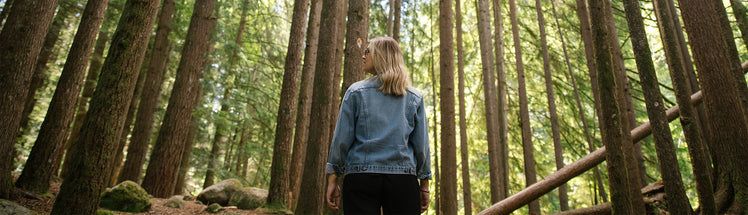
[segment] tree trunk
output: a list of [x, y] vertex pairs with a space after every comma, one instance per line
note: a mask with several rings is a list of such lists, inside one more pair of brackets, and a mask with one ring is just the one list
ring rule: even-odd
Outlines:
[[591, 26], [594, 37], [596, 63], [598, 75], [598, 84], [600, 96], [601, 112], [602, 124], [600, 125], [604, 144], [608, 150], [606, 157], [609, 176], [609, 185], [611, 189], [612, 200], [612, 212], [618, 214], [633, 214], [631, 195], [629, 188], [627, 166], [623, 144], [628, 144], [624, 140], [622, 120], [627, 120], [621, 117], [619, 107], [620, 100], [616, 100], [616, 85], [609, 40], [611, 32], [607, 20], [614, 17], [607, 17], [604, 7], [610, 7], [609, 1], [604, 1], [589, 1]]
[[[461, 4], [460, 0], [455, 0], [455, 7], [456, 39], [457, 54], [458, 83], [459, 113], [460, 141], [462, 183], [464, 215], [472, 215], [472, 200], [471, 193], [470, 174], [467, 132], [465, 96], [465, 83], [464, 64], [465, 64], [462, 33], [462, 19]], [[487, 40], [490, 42], [490, 35], [480, 35], [489, 37]], [[487, 30], [482, 28], [479, 30]], [[493, 84], [488, 85], [493, 87]], [[488, 19], [487, 17], [482, 19]]]
[[[199, 118], [192, 118], [190, 126], [190, 130], [188, 134], [187, 138], [184, 143], [184, 148], [181, 155], [181, 162], [178, 174], [172, 195], [183, 195], [188, 193], [185, 189], [186, 178], [187, 176], [187, 172], [190, 168], [191, 153], [194, 145], [195, 140], [195, 136], [198, 131], [198, 126]], [[203, 85], [199, 84], [194, 102], [195, 102], [196, 106], [202, 102], [203, 98]], [[205, 68], [207, 64], [203, 64], [203, 68]], [[209, 50], [213, 50], [210, 47]]]
[[273, 206], [273, 205], [287, 207], [287, 203], [290, 198], [291, 187], [290, 186], [290, 166], [292, 142], [297, 98], [302, 55], [308, 8], [308, 1], [302, 0], [295, 0], [294, 7], [293, 18], [284, 69], [283, 84], [281, 91], [281, 98], [279, 103], [275, 137], [274, 142], [269, 194], [267, 200], [267, 204]]
[[174, 184], [179, 168], [183, 148], [190, 129], [190, 125], [194, 104], [194, 95], [198, 90], [202, 67], [210, 41], [210, 33], [214, 28], [216, 19], [213, 15], [216, 0], [196, 0], [195, 5], [184, 47], [172, 93], [156, 143], [154, 147], [142, 186], [147, 191], [153, 196], [163, 198], [167, 197], [173, 192]]
[[[733, 64], [737, 63], [739, 65], [741, 61], [740, 58], [733, 35], [729, 20], [727, 16], [726, 9], [721, 1], [713, 1], [714, 7], [716, 13], [721, 27], [722, 27], [723, 31], [722, 30], [723, 37], [727, 45], [728, 55], [729, 53], [730, 60]], [[736, 86], [739, 99], [742, 105], [744, 116], [744, 120], [748, 120], [748, 83], [746, 83], [745, 77], [741, 69], [733, 69], [734, 78], [737, 84]], [[748, 124], [748, 121], [745, 123]]]
[[57, 0], [42, 0], [38, 1], [23, 1], [15, 2], [7, 20], [0, 34], [0, 68], [4, 68], [0, 75], [0, 96], [5, 102], [0, 103], [0, 113], [2, 124], [0, 128], [0, 162], [0, 198], [8, 199], [13, 191], [13, 178], [11, 174], [13, 167], [14, 147], [20, 126], [20, 121], [24, 106], [23, 101], [26, 97], [36, 61], [39, 54], [56, 8], [57, 8]]
[[[499, 131], [498, 127], [497, 104], [496, 88], [494, 82], [494, 56], [492, 50], [490, 19], [489, 4], [488, 0], [480, 0], [478, 3], [478, 11], [477, 15], [480, 47], [484, 96], [485, 100], [486, 137], [489, 155], [489, 173], [493, 173], [491, 179], [491, 198], [492, 202], [498, 202], [503, 196], [499, 188], [501, 187], [501, 181], [497, 178], [502, 176], [496, 174], [500, 171], [501, 157], [501, 152], [498, 137]], [[462, 117], [460, 121], [461, 125], [461, 142], [463, 146], [467, 143], [462, 141]], [[458, 44], [461, 44], [461, 33], [458, 33]], [[463, 115], [462, 103], [461, 101], [460, 117]], [[462, 50], [458, 49], [458, 57], [459, 59]], [[458, 15], [459, 21], [462, 22], [461, 15]], [[462, 28], [460, 23], [458, 27], [458, 31]], [[460, 67], [457, 72], [461, 72]], [[464, 181], [469, 178], [463, 178]]]
[[[494, 41], [496, 59], [494, 62], [496, 69], [497, 82], [496, 93], [498, 95], [497, 106], [497, 116], [498, 120], [497, 125], [498, 138], [496, 147], [497, 151], [495, 159], [498, 159], [494, 172], [490, 172], [490, 180], [496, 181], [491, 186], [491, 202], [495, 203], [505, 198], [508, 194], [508, 167], [508, 145], [507, 136], [508, 132], [507, 109], [507, 88], [504, 55], [504, 47], [503, 18], [500, 0], [492, 0], [494, 15]], [[493, 169], [490, 166], [492, 162], [489, 162], [489, 169]]]
[[[528, 107], [528, 102], [523, 63], [522, 56], [520, 36], [519, 35], [517, 11], [517, 5], [515, 0], [509, 0], [512, 26], [513, 38], [515, 50], [515, 54], [517, 70], [517, 76], [519, 99], [520, 114], [522, 131], [522, 137], [524, 161], [524, 166], [526, 187], [536, 183], [537, 179], [536, 173], [531, 131]], [[535, 200], [529, 204], [529, 214], [540, 214], [540, 208], [539, 201]]]
[[[594, 102], [595, 112], [598, 116], [601, 116], [600, 107], [600, 100], [597, 79], [597, 67], [594, 54], [594, 43], [591, 30], [590, 19], [587, 6], [587, 0], [576, 0], [577, 6], [576, 11], [580, 22], [580, 26], [585, 53], [586, 63], [588, 70]], [[601, 198], [603, 202], [607, 202], [607, 195], [600, 171], [596, 166], [594, 172], [594, 173]], [[589, 141], [590, 153], [594, 150], [595, 144]], [[602, 125], [602, 117], [597, 117], [598, 125]]]
[[[320, 40], [318, 52], [318, 57], [316, 61], [317, 70], [314, 80], [313, 98], [312, 102], [310, 122], [320, 123], [316, 126], [311, 126], [309, 132], [309, 139], [306, 157], [304, 164], [304, 173], [302, 178], [300, 195], [297, 208], [295, 212], [301, 214], [309, 213], [314, 214], [321, 214], [325, 206], [323, 199], [325, 183], [323, 170], [329, 150], [329, 131], [331, 122], [329, 119], [330, 111], [330, 104], [335, 99], [331, 98], [332, 93], [334, 72], [339, 71], [334, 62], [335, 56], [336, 41], [330, 40]], [[336, 35], [338, 30], [336, 25], [332, 25], [328, 23], [337, 23], [340, 16], [339, 11], [336, 6], [340, 4], [338, 0], [324, 0], [322, 9], [321, 22], [329, 25], [320, 25], [319, 35]]]
[[[134, 118], [142, 93], [142, 89], [144, 85], [147, 71], [145, 68], [141, 67], [141, 71], [138, 76], [138, 80], [136, 84], [131, 102], [126, 116], [124, 125], [122, 131], [120, 135], [120, 141], [117, 146], [116, 151], [115, 159], [110, 168], [110, 172], [108, 176], [107, 182], [107, 186], [110, 187], [116, 185], [119, 174], [123, 163], [124, 155], [124, 149], [126, 145], [127, 141], [127, 137], [130, 133], [132, 129], [132, 125]], [[148, 52], [145, 58], [149, 58], [150, 54]], [[144, 64], [148, 64], [148, 62], [144, 62]]]
[[171, 49], [169, 47], [170, 42], [168, 36], [171, 31], [171, 24], [175, 11], [175, 7], [174, 0], [163, 0], [163, 4], [158, 19], [158, 25], [147, 72], [146, 83], [144, 86], [142, 99], [136, 116], [136, 120], [131, 139], [126, 160], [122, 168], [118, 181], [121, 182], [127, 180], [138, 182], [142, 174], [142, 168], [145, 161], [146, 154], [150, 144], [154, 124], [155, 112], [160, 99], [164, 75], [167, 69], [167, 64]]
[[28, 128], [29, 117], [35, 106], [37, 101], [36, 94], [38, 89], [42, 88], [45, 84], [49, 73], [47, 63], [51, 61], [54, 62], [57, 57], [56, 53], [53, 52], [54, 48], [58, 41], [60, 35], [60, 31], [67, 27], [66, 21], [69, 17], [72, 9], [70, 6], [74, 3], [71, 1], [64, 1], [59, 4], [59, 8], [45, 37], [44, 43], [36, 63], [25, 101], [24, 107], [21, 120], [21, 129], [19, 132], [19, 136], [23, 134]]
[[364, 55], [364, 51], [368, 45], [368, 33], [370, 4], [369, 1], [349, 1], [348, 18], [345, 45], [345, 56], [344, 71], [343, 75], [344, 79], [341, 91], [340, 98], [342, 99], [346, 91], [350, 85], [365, 78], [365, 74], [363, 71], [363, 62], [360, 57]]
[[[440, 189], [442, 193], [442, 212], [446, 214], [457, 214], [457, 191], [456, 168], [456, 142], [455, 126], [454, 75], [454, 41], [453, 37], [452, 0], [439, 0], [439, 29], [440, 73], [439, 80], [441, 97], [440, 102], [441, 109], [440, 110], [442, 120], [440, 124], [441, 133], [441, 156], [442, 160], [441, 169], [441, 180]], [[490, 41], [485, 47], [489, 50], [489, 54], [483, 54], [492, 60], [492, 55], [490, 52], [491, 46]], [[482, 1], [485, 6], [485, 13], [488, 13], [488, 6], [486, 1]], [[494, 80], [492, 76], [487, 80]], [[493, 67], [490, 64], [484, 67]], [[492, 74], [493, 70], [487, 70]], [[485, 14], [486, 20], [489, 16]]]
[[732, 10], [736, 19], [737, 25], [740, 30], [743, 42], [746, 47], [747, 50], [748, 48], [748, 8], [747, 10], [743, 2], [744, 1], [736, 0], [730, 0], [731, 6], [732, 6]]
[[696, 119], [696, 114], [693, 107], [690, 104], [690, 84], [686, 76], [686, 69], [684, 62], [687, 56], [684, 56], [679, 43], [678, 32], [675, 27], [676, 23], [674, 22], [677, 18], [670, 8], [674, 6], [672, 0], [655, 0], [654, 6], [663, 43], [671, 78], [672, 80], [677, 102], [680, 107], [680, 119], [683, 129], [691, 158], [691, 163], [693, 168], [699, 200], [700, 210], [703, 214], [715, 214], [716, 212], [712, 182], [709, 169], [708, 158], [705, 153], [705, 149], [703, 145], [700, 126]]
[[[80, 130], [87, 114], [87, 112], [89, 101], [93, 94], [104, 59], [104, 53], [107, 43], [110, 39], [110, 34], [109, 32], [113, 26], [119, 19], [114, 7], [109, 7], [106, 12], [104, 22], [98, 34], [97, 40], [94, 46], [94, 50], [83, 87], [82, 88], [82, 92], [76, 108], [76, 115], [72, 124], [72, 130], [63, 147], [58, 152], [55, 167], [55, 173], [58, 170], [62, 162], [63, 154], [65, 157], [65, 161], [69, 161], [74, 153], [74, 144], [79, 138]], [[69, 162], [65, 162], [61, 172], [60, 177], [64, 178], [65, 175], [70, 168]]]
[[[228, 102], [231, 101], [231, 91], [233, 86], [224, 85], [225, 87], [220, 110], [214, 122], [215, 129], [215, 133], [207, 166], [206, 171], [205, 179], [203, 185], [203, 189], [206, 189], [211, 186], [215, 183], [215, 173], [218, 168], [218, 160], [220, 156], [221, 152], [221, 148], [227, 143], [227, 133], [231, 131], [227, 128], [227, 123], [230, 121], [229, 116], [229, 109]], [[229, 73], [228, 76], [232, 76]]]
[[[438, 94], [436, 90], [436, 75], [434, 67], [434, 58], [433, 41], [433, 30], [431, 30], [429, 40], [430, 38], [430, 65], [429, 72], [431, 79], [432, 102], [434, 100], [433, 125], [433, 131], [434, 153], [434, 162], [435, 169], [434, 176], [435, 180], [434, 187], [439, 189], [435, 189], [434, 201], [436, 213], [438, 215], [442, 215], [442, 208], [440, 190], [440, 173], [439, 156], [438, 147], [439, 139], [437, 135], [439, 130], [437, 125], [439, 125], [438, 121], [437, 112], [437, 107], [439, 107], [435, 101], [437, 101]], [[432, 14], [432, 9], [431, 7], [429, 12], [430, 16], [430, 20], [434, 21]]]
[[100, 195], [104, 188], [106, 170], [113, 159], [114, 148], [119, 140], [119, 136], [129, 104], [142, 60], [145, 53], [149, 36], [152, 29], [159, 2], [155, 1], [137, 1], [131, 0], [126, 3], [121, 22], [113, 36], [112, 45], [102, 71], [102, 77], [92, 98], [90, 109], [81, 129], [81, 134], [76, 146], [76, 152], [70, 160], [71, 166], [70, 172], [66, 175], [53, 209], [51, 214], [94, 214], [98, 207]]
[[627, 21], [629, 27], [632, 45], [640, 77], [642, 89], [646, 102], [647, 112], [652, 126], [653, 134], [659, 166], [665, 187], [665, 192], [667, 196], [668, 212], [672, 214], [688, 214], [692, 213], [691, 206], [685, 192], [676, 155], [676, 151], [670, 131], [660, 91], [653, 60], [649, 47], [638, 0], [623, 0]]
[[741, 113], [740, 95], [736, 86], [734, 74], [738, 71], [742, 71], [739, 65], [730, 55], [727, 41], [713, 38], [724, 38], [724, 28], [713, 23], [720, 23], [715, 7], [710, 1], [679, 1], [682, 15], [694, 56], [695, 62], [705, 99], [706, 113], [709, 120], [710, 131], [714, 133], [709, 140], [712, 144], [711, 152], [718, 175], [717, 180], [718, 184], [715, 199], [716, 207], [719, 213], [744, 213], [748, 207], [748, 185], [748, 172], [744, 167], [748, 164], [748, 160], [743, 159], [748, 153], [745, 142], [748, 137], [748, 127], [745, 120], [735, 120], [743, 117], [745, 113]]
[[66, 62], [53, 97], [51, 101], [44, 121], [40, 129], [39, 134], [29, 156], [23, 171], [16, 183], [16, 187], [35, 193], [43, 194], [49, 190], [49, 181], [54, 173], [54, 157], [64, 141], [70, 127], [70, 123], [74, 116], [75, 108], [87, 65], [94, 45], [96, 35], [103, 20], [107, 4], [106, 0], [87, 4]]
[[395, 1], [397, 0], [388, 0], [388, 3], [389, 11], [387, 15], [386, 28], [386, 35], [392, 37], [393, 35], [394, 25], [394, 21]]
[[[541, 0], [536, 0], [536, 11], [540, 32], [543, 63], [547, 98], [552, 131], [552, 137], [554, 144], [555, 161], [557, 170], [564, 168], [563, 153], [563, 147], [561, 140], [558, 122], [558, 116], [557, 112], [551, 73], [550, 60], [546, 35], [545, 22], [543, 13]], [[565, 211], [569, 209], [568, 202], [567, 186], [564, 184], [558, 188], [559, 194], [559, 199], [560, 211]]]
[[304, 65], [302, 69], [301, 80], [297, 111], [294, 139], [292, 157], [291, 171], [292, 199], [292, 209], [295, 209], [295, 204], [299, 196], [304, 159], [306, 154], [309, 119], [313, 86], [315, 66], [317, 55], [317, 45], [319, 36], [320, 22], [320, 15], [322, 3], [321, 0], [312, 0], [311, 2], [309, 18], [306, 37], [306, 46], [304, 56]]
[[[392, 38], [396, 41], [400, 42], [400, 38], [401, 20], [401, 16], [402, 0], [394, 0], [394, 13]], [[366, 0], [367, 4], [368, 6], [368, 0], [367, 2]]]

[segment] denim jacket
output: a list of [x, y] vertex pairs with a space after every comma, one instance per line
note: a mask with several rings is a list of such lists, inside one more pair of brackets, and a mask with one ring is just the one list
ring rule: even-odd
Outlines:
[[342, 101], [325, 171], [328, 174], [377, 173], [386, 174], [403, 174], [414, 175], [419, 179], [431, 179], [430, 156], [427, 119], [422, 95], [414, 89], [410, 89], [402, 96], [385, 95], [377, 90], [382, 84], [376, 76], [353, 84], [346, 92]]

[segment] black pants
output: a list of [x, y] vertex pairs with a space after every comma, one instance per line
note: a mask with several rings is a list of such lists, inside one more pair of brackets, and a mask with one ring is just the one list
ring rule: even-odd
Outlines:
[[420, 214], [420, 201], [419, 184], [416, 177], [412, 175], [394, 174], [364, 174], [363, 173], [346, 175], [343, 184], [343, 208], [345, 214], [380, 214], [380, 207], [384, 214]]

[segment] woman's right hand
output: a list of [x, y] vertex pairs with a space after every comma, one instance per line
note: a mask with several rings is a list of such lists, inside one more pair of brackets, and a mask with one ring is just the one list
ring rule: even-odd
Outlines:
[[340, 205], [341, 195], [340, 187], [337, 184], [337, 176], [334, 174], [330, 174], [329, 176], [328, 174], [328, 179], [326, 197], [327, 206], [334, 210], [338, 210]]

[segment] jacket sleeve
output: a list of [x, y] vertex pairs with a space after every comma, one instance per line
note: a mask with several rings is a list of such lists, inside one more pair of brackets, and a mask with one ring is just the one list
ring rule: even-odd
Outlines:
[[326, 165], [325, 172], [327, 174], [333, 174], [340, 175], [344, 174], [346, 157], [348, 150], [355, 140], [355, 132], [357, 109], [358, 102], [356, 96], [349, 89], [346, 93], [341, 104], [329, 153], [328, 161]]
[[428, 131], [428, 127], [425, 108], [424, 103], [422, 98], [420, 98], [415, 118], [414, 128], [411, 134], [410, 133], [409, 141], [412, 145], [414, 149], [415, 158], [416, 162], [416, 175], [418, 179], [431, 179], [432, 174], [431, 169], [430, 150], [429, 146]]

